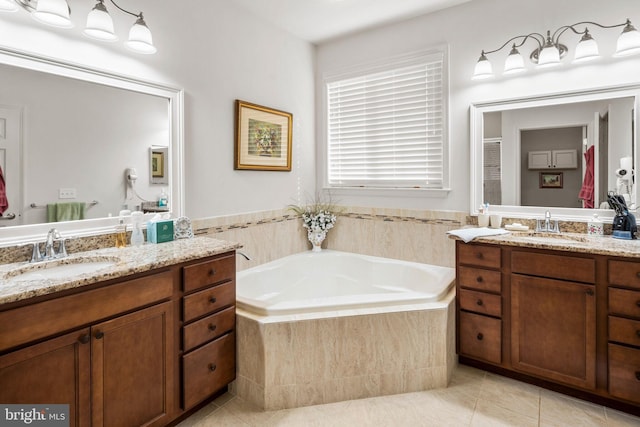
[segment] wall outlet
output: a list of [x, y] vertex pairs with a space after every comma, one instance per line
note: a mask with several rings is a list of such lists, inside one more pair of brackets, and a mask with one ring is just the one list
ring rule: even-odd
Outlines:
[[59, 199], [74, 199], [77, 197], [77, 193], [75, 188], [59, 188]]

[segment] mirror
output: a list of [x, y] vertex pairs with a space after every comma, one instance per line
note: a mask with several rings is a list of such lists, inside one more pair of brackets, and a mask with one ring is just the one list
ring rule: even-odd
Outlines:
[[183, 92], [178, 89], [0, 48], [0, 77], [3, 83], [0, 93], [0, 166], [4, 172], [5, 190], [9, 203], [0, 222], [0, 245], [41, 238], [52, 225], [68, 236], [86, 235], [107, 232], [115, 226], [119, 210], [144, 208], [143, 202], [156, 202], [160, 193], [168, 194], [171, 214], [178, 217], [184, 213], [183, 168]]
[[635, 209], [636, 189], [633, 173], [636, 163], [636, 141], [637, 105], [640, 86], [621, 88], [474, 104], [471, 107], [471, 214], [477, 214], [480, 207], [488, 202], [492, 211], [508, 216], [534, 218], [549, 208], [554, 218], [568, 220], [586, 220], [596, 212], [605, 219], [613, 218], [614, 214], [606, 202], [608, 192], [613, 191], [624, 196], [630, 208]]

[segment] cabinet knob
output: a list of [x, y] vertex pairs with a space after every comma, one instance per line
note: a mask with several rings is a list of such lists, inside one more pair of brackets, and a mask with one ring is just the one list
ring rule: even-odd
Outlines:
[[209, 299], [209, 302], [212, 303], [212, 304], [217, 302], [217, 298], [215, 296], [211, 296]]
[[212, 363], [208, 365], [210, 366], [208, 367], [210, 372], [214, 372], [215, 371], [217, 367], [216, 364]]
[[637, 329], [636, 334], [640, 339], [640, 330], [638, 330]]
[[640, 271], [636, 273], [636, 277], [640, 278]]
[[479, 283], [483, 282], [483, 278], [482, 276], [478, 276], [476, 279], [477, 282]]
[[97, 339], [102, 339], [104, 337], [104, 333], [101, 331], [97, 331], [94, 336]]
[[636, 302], [636, 306], [640, 307], [640, 300], [639, 300], [637, 301]]
[[208, 276], [214, 276], [216, 272], [216, 271], [213, 267], [212, 269], [210, 269], [208, 274], [210, 275]]
[[586, 294], [590, 296], [593, 296], [594, 295], [594, 291], [592, 289], [588, 289], [587, 291], [586, 289]]
[[[90, 335], [88, 334], [84, 334], [80, 336], [78, 340], [81, 344], [85, 344], [89, 343], [90, 339]], [[640, 334], [640, 331], [639, 332]]]
[[476, 256], [476, 258], [481, 259], [483, 259], [483, 254], [481, 253], [477, 253]]
[[483, 301], [480, 299], [477, 300], [477, 305], [480, 306], [484, 305], [483, 304]]
[[215, 331], [217, 329], [217, 325], [213, 324], [209, 324], [208, 327], [209, 330], [211, 331]]
[[482, 333], [478, 333], [477, 335], [477, 339], [481, 341], [481, 339], [482, 341], [484, 337]]
[[636, 371], [635, 374], [636, 379], [639, 381], [640, 381], [640, 371]]

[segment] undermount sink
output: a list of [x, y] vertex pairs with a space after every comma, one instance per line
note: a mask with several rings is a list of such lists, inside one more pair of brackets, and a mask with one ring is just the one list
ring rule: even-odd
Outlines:
[[520, 236], [519, 237], [532, 240], [549, 241], [563, 241], [571, 243], [580, 242], [587, 242], [588, 240], [586, 236], [582, 236], [573, 234], [553, 233], [541, 232], [532, 234], [528, 234]]
[[9, 272], [5, 274], [6, 279], [17, 281], [51, 280], [71, 278], [85, 274], [94, 273], [112, 266], [121, 261], [116, 257], [79, 257], [77, 258], [66, 258], [38, 263], [30, 264]]

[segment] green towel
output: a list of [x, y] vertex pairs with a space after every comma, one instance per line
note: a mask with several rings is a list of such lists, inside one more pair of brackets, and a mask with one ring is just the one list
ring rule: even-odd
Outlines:
[[85, 203], [79, 202], [71, 202], [67, 203], [53, 203], [47, 205], [47, 222], [54, 222], [76, 220], [80, 220], [84, 219], [85, 213]]

